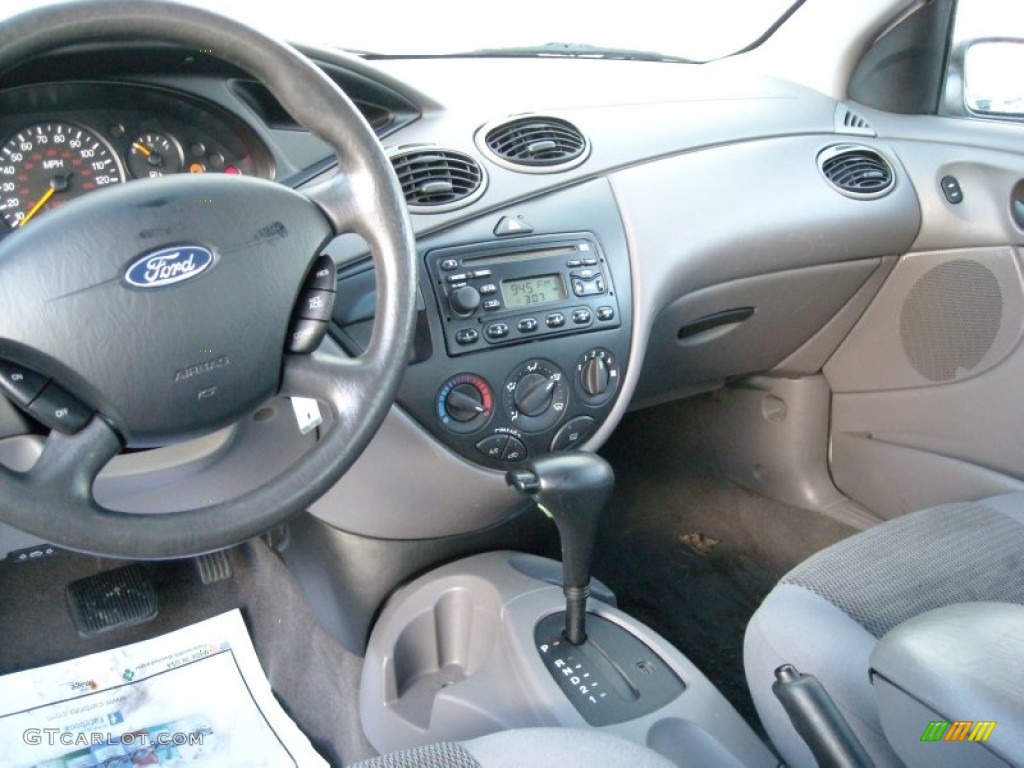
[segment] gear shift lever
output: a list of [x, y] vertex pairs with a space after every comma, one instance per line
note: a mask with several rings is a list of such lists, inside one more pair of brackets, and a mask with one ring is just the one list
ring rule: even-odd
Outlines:
[[586, 639], [585, 624], [586, 602], [590, 592], [591, 563], [599, 518], [614, 485], [614, 474], [610, 465], [596, 454], [571, 451], [546, 456], [525, 464], [523, 468], [509, 471], [506, 475], [507, 483], [516, 490], [530, 496], [556, 523], [560, 536], [563, 567], [563, 589], [566, 599], [566, 639], [574, 645], [581, 645]]

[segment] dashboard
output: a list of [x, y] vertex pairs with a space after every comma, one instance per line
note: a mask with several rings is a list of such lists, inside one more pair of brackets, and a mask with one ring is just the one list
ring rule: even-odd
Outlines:
[[[381, 538], [430, 538], [486, 527], [505, 519], [517, 506], [498, 472], [553, 450], [600, 447], [628, 409], [718, 387], [731, 378], [779, 367], [794, 375], [820, 370], [822, 350], [799, 354], [826, 325], [841, 335], [844, 308], [890, 265], [883, 257], [908, 251], [920, 226], [920, 204], [893, 149], [849, 118], [846, 105], [792, 83], [705, 66], [607, 60], [517, 59], [425, 59], [367, 61], [334, 50], [303, 49], [354, 101], [385, 147], [405, 194], [417, 239], [420, 271], [416, 344], [393, 413], [360, 461], [311, 511], [337, 528]], [[6, 172], [0, 236], [99, 181], [62, 165], [103, 175], [107, 183], [145, 183], [148, 176], [193, 172], [262, 177], [300, 189], [335, 171], [327, 144], [297, 125], [268, 92], [245, 74], [208, 54], [161, 45], [109, 43], [59, 51], [9, 72], [0, 81], [0, 172]], [[365, 242], [346, 234], [326, 247], [339, 270], [329, 344], [356, 355], [370, 339], [374, 310], [374, 275]], [[258, 479], [268, 452], [250, 454], [239, 439], [197, 449], [185, 463], [198, 471], [185, 492], [215, 499]], [[817, 159], [840, 146], [868, 152], [890, 169], [894, 184], [882, 195], [863, 200], [837, 190], [823, 174]], [[189, 498], [146, 486], [144, 467], [113, 474], [132, 477], [124, 497], [152, 511], [193, 505]], [[212, 479], [212, 456], [238, 450], [231, 481]], [[289, 446], [282, 465], [297, 461], [311, 443], [273, 432], [266, 440]], [[0, 413], [0, 427], [17, 435], [18, 419]], [[257, 428], [286, 430], [286, 418]], [[75, 152], [49, 154], [74, 139]], [[431, 515], [408, 516], [409, 507], [431, 509]]]

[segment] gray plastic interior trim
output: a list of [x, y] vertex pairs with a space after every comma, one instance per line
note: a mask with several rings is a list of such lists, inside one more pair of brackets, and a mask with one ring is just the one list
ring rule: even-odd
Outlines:
[[882, 718], [883, 727], [901, 755], [910, 765], [929, 763], [935, 750], [929, 742], [898, 737], [901, 730], [914, 734], [921, 732], [912, 704], [923, 705], [940, 716], [934, 720], [994, 721], [998, 723], [986, 742], [973, 744], [974, 750], [959, 748], [959, 765], [986, 765], [974, 751], [992, 751], [1008, 763], [1019, 764], [1024, 760], [1024, 721], [1020, 706], [1020, 681], [1024, 676], [1024, 606], [997, 602], [971, 602], [951, 605], [920, 614], [893, 629], [881, 639], [871, 654], [871, 672], [876, 702], [883, 713], [888, 711], [892, 716]]
[[[950, 136], [944, 141], [895, 141], [891, 143], [917, 187], [922, 213], [921, 231], [911, 250], [923, 251], [1024, 244], [1024, 234], [1010, 216], [1012, 191], [1024, 175], [1024, 157], [1018, 152], [979, 148], [952, 142], [958, 137]], [[957, 123], [962, 133], [965, 126], [976, 129], [961, 137], [964, 142], [982, 141], [992, 137], [991, 126], [970, 119], [944, 119], [945, 123]], [[950, 175], [957, 179], [963, 192], [963, 200], [955, 205], [947, 201], [940, 187], [940, 179]], [[1021, 127], [1017, 125], [1014, 130], [1018, 151]]]
[[[863, 433], [845, 433], [840, 431], [832, 434], [830, 468], [837, 488], [882, 518], [889, 519], [914, 511], [950, 502], [964, 502], [1007, 493], [1024, 491], [1024, 481], [1012, 476], [990, 470], [971, 462], [948, 457], [933, 452], [890, 443]], [[1019, 459], [1019, 451], [1014, 450], [1015, 457]]]
[[[541, 617], [565, 608], [561, 589], [523, 574], [523, 569], [510, 567], [508, 560], [525, 556], [508, 552], [493, 552], [461, 560], [431, 572], [396, 592], [384, 609], [374, 629], [366, 655], [360, 689], [360, 711], [366, 735], [375, 748], [384, 752], [432, 742], [472, 738], [501, 729], [537, 726], [587, 727], [586, 722], [546, 671], [534, 644], [534, 627]], [[777, 760], [719, 692], [684, 656], [645, 626], [608, 605], [591, 600], [590, 611], [628, 629], [659, 654], [688, 687], [679, 697], [653, 714], [598, 730], [656, 748], [675, 743], [668, 757], [680, 764], [719, 764], [724, 752], [742, 765], [777, 766]]]
[[961, 768], [966, 765], [975, 768], [1008, 768], [1010, 764], [998, 758], [983, 743], [944, 741], [939, 744], [921, 741], [922, 733], [930, 723], [956, 720], [955, 716], [947, 717], [907, 695], [880, 675], [874, 674], [872, 678], [873, 690], [883, 730], [887, 740], [906, 765], [933, 768]]
[[825, 514], [861, 530], [880, 521], [852, 502], [835, 487], [829, 471], [828, 455], [831, 392], [823, 376], [785, 377], [763, 375], [746, 378], [721, 389], [715, 399], [707, 404], [708, 414], [700, 420], [708, 449], [719, 469], [733, 482], [751, 491], [797, 507]]
[[520, 499], [506, 486], [503, 473], [482, 469], [460, 458], [443, 446], [399, 408], [393, 406], [378, 433], [346, 475], [310, 507], [310, 512], [328, 525], [365, 536], [393, 539], [437, 538], [483, 528], [500, 522], [521, 507]]
[[819, 373], [866, 310], [889, 275], [897, 261], [895, 256], [881, 258], [876, 270], [835, 316], [796, 350], [772, 369], [772, 374], [792, 376], [810, 375]]
[[[771, 369], [827, 323], [858, 291], [880, 265], [876, 258], [764, 274], [722, 283], [690, 293], [673, 302], [654, 318], [646, 353], [647, 364], [641, 374], [636, 393], [638, 397], [649, 398], [664, 390]], [[686, 338], [679, 338], [679, 332], [689, 324], [738, 308], [752, 308], [754, 313], [741, 321], [718, 326]]]

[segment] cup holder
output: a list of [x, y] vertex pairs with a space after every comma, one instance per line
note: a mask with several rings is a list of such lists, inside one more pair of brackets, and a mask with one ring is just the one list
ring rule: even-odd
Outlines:
[[495, 642], [500, 614], [499, 598], [491, 589], [482, 589], [459, 586], [448, 588], [441, 593], [432, 608], [420, 613], [402, 629], [397, 638], [387, 676], [387, 705], [410, 722], [424, 729], [429, 725], [435, 699], [443, 689], [470, 678], [490, 657]]

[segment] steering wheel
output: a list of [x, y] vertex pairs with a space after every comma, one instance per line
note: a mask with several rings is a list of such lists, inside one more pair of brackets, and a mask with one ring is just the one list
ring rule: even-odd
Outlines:
[[[265, 180], [215, 174], [171, 176], [119, 185], [60, 206], [0, 242], [0, 358], [50, 379], [95, 412], [82, 429], [71, 434], [51, 432], [35, 465], [23, 474], [0, 466], [0, 520], [59, 546], [107, 556], [146, 559], [188, 556], [230, 546], [266, 531], [316, 500], [349, 468], [374, 435], [392, 403], [413, 342], [416, 280], [415, 245], [403, 196], [375, 134], [339, 87], [297, 51], [227, 18], [200, 9], [148, 0], [88, 0], [27, 12], [0, 25], [0, 72], [42, 52], [73, 43], [113, 37], [161, 40], [209, 51], [256, 76], [297, 121], [332, 145], [339, 169], [329, 180], [299, 192]], [[132, 514], [106, 509], [93, 498], [92, 483], [105, 464], [123, 449], [167, 444], [233, 424], [275, 394], [316, 398], [330, 408], [332, 427], [300, 462], [246, 494], [209, 506], [162, 514]], [[361, 235], [372, 251], [377, 284], [377, 311], [371, 343], [360, 358], [283, 353], [295, 304], [323, 246], [335, 235], [351, 232]], [[155, 287], [139, 287], [132, 277], [148, 255], [170, 253]]]

